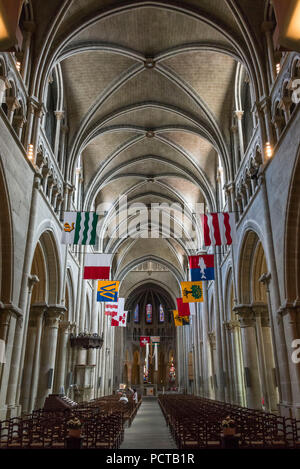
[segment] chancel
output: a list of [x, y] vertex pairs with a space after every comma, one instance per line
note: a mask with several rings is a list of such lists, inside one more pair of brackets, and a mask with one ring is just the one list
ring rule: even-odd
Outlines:
[[[2, 0], [0, 14], [0, 449], [139, 449], [300, 448], [300, 65], [299, 38], [300, 2], [296, 0], [209, 0], [154, 1], [86, 0], [78, 1]], [[118, 452], [106, 462], [139, 464], [139, 456], [123, 456]]]

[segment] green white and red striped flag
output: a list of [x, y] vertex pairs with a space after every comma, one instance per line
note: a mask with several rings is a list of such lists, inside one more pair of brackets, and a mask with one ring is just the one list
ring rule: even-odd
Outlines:
[[98, 219], [98, 214], [95, 212], [65, 212], [64, 214], [63, 229], [61, 243], [64, 244], [87, 245], [95, 245], [96, 241], [96, 230]]

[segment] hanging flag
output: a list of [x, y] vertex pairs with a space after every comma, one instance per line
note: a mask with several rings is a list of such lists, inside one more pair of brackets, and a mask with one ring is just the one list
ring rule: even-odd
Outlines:
[[157, 344], [159, 345], [160, 343], [160, 336], [150, 336], [150, 341], [152, 345]]
[[98, 215], [94, 212], [64, 212], [63, 230], [62, 234], [61, 243], [64, 244], [87, 245], [95, 245], [96, 241], [96, 230], [98, 219]]
[[98, 281], [97, 297], [97, 301], [100, 302], [117, 302], [118, 300], [118, 296], [119, 282], [117, 281]]
[[182, 294], [182, 299], [183, 303], [188, 303], [203, 302], [203, 291], [202, 282], [181, 282]]
[[112, 254], [89, 254], [91, 253], [85, 255], [84, 272], [84, 279], [96, 279], [109, 280], [111, 263], [112, 258]]
[[190, 314], [189, 304], [187, 303], [183, 303], [183, 299], [182, 298], [178, 298], [176, 299], [177, 303], [177, 309], [179, 316], [189, 316]]
[[113, 326], [126, 327], [127, 323], [127, 311], [123, 311], [122, 313], [119, 313], [115, 316], [111, 318], [111, 326]]
[[108, 316], [115, 316], [119, 313], [120, 314], [124, 312], [124, 308], [125, 300], [124, 298], [119, 298], [117, 302], [106, 303], [105, 308], [105, 315]]
[[191, 276], [191, 281], [203, 281], [214, 280], [214, 255], [200, 255], [196, 256], [190, 256], [189, 261]]
[[183, 317], [193, 315], [197, 314], [196, 313], [195, 303], [183, 303], [183, 302], [182, 298], [178, 298], [177, 301], [177, 309], [179, 316], [179, 317]]
[[148, 345], [150, 342], [150, 337], [148, 336], [140, 336], [140, 347], [145, 347], [147, 343]]
[[118, 304], [117, 302], [113, 303], [114, 302], [110, 303], [106, 303], [105, 308], [105, 315], [108, 316], [114, 316], [118, 314]]
[[235, 218], [234, 213], [222, 212], [224, 213], [217, 213], [201, 214], [201, 220], [203, 228], [204, 238], [204, 242], [205, 246], [230, 245], [235, 243], [236, 237]]
[[187, 325], [189, 325], [189, 316], [179, 316], [177, 310], [173, 310], [173, 314], [175, 326], [177, 327]]

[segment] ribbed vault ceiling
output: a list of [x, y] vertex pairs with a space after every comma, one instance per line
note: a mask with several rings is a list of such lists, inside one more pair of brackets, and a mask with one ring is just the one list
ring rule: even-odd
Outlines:
[[[42, 38], [42, 31], [49, 30], [49, 56], [41, 54], [41, 62], [50, 73], [52, 66], [60, 66], [64, 90], [64, 105], [69, 130], [68, 149], [68, 167], [70, 182], [74, 181], [74, 171], [80, 154], [83, 168], [85, 198], [84, 205], [86, 210], [103, 202], [118, 210], [117, 201], [121, 195], [126, 195], [131, 202], [156, 203], [187, 203], [204, 202], [215, 209], [216, 175], [220, 156], [226, 176], [230, 168], [230, 131], [234, 98], [234, 85], [237, 60], [243, 62], [246, 67], [250, 49], [241, 18], [246, 10], [253, 21], [251, 33], [258, 36], [257, 13], [251, 12], [251, 0], [192, 0], [179, 2], [131, 2], [107, 0], [54, 0], [35, 12], [38, 19], [37, 46]], [[182, 222], [175, 212], [175, 223], [184, 227], [183, 239], [163, 239], [159, 242], [152, 239], [106, 239], [102, 248], [116, 251], [113, 268], [130, 291], [131, 284], [147, 281], [148, 273], [133, 270], [138, 263], [151, 258], [165, 266], [165, 270], [156, 275], [162, 283], [176, 284], [184, 274], [187, 253], [185, 245], [194, 226], [191, 209], [190, 214], [191, 221]], [[109, 213], [105, 221], [112, 231], [116, 220], [113, 213]], [[154, 68], [145, 67], [146, 58], [154, 61]], [[49, 17], [53, 28], [49, 29]]]

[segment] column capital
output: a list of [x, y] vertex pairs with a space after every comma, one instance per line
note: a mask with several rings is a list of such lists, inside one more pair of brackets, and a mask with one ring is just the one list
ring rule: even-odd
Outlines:
[[34, 177], [33, 183], [33, 187], [38, 190], [40, 189], [42, 180], [42, 175], [40, 173], [36, 173]]
[[270, 325], [270, 320], [268, 307], [266, 304], [262, 303], [254, 303], [256, 304], [252, 304], [252, 306], [255, 316], [260, 318], [262, 327], [269, 327]]
[[208, 334], [208, 338], [211, 346], [214, 351], [216, 348], [216, 336], [215, 332], [209, 332]]
[[11, 88], [12, 86], [8, 79], [4, 76], [0, 76], [0, 81], [4, 84], [4, 88], [7, 89]]
[[55, 111], [54, 113], [56, 117], [56, 119], [60, 121], [61, 120], [64, 118], [64, 114], [65, 114], [63, 110], [59, 110], [61, 111]]
[[278, 312], [278, 316], [281, 318], [285, 317], [283, 316], [288, 316], [290, 320], [291, 323], [295, 323], [298, 315], [300, 314], [300, 302], [298, 298], [293, 302], [289, 302], [286, 300], [280, 308]]
[[11, 96], [13, 97], [7, 97], [6, 99], [6, 103], [10, 111], [14, 111], [16, 109], [20, 108], [20, 104], [16, 97]]
[[30, 292], [32, 292], [32, 290], [35, 284], [39, 282], [39, 278], [35, 275], [29, 275], [28, 278], [28, 287]]
[[3, 318], [11, 318], [9, 317], [14, 316], [17, 318], [22, 318], [23, 315], [22, 310], [13, 304], [11, 303], [5, 304], [1, 302], [0, 303], [0, 322], [2, 322]]
[[224, 322], [224, 325], [228, 331], [235, 331], [233, 330], [237, 328], [240, 327], [240, 322], [237, 320], [231, 320], [227, 322]]
[[47, 311], [48, 307], [47, 303], [35, 303], [31, 305], [30, 310], [30, 314], [38, 315], [42, 315], [43, 314]]
[[28, 323], [29, 327], [37, 327], [39, 321], [43, 319], [44, 315], [47, 310], [47, 304], [45, 303], [37, 303], [30, 306], [29, 322]]
[[234, 113], [238, 120], [242, 120], [244, 113], [244, 111], [242, 110], [236, 110]]
[[71, 325], [72, 324], [68, 321], [61, 320], [59, 324], [59, 330], [64, 333], [68, 332], [69, 333]]
[[240, 327], [244, 328], [245, 327], [254, 327], [255, 325], [255, 319], [253, 310], [251, 306], [252, 305], [240, 305], [242, 304], [234, 306], [233, 310], [237, 315], [238, 313], [240, 323]]
[[46, 314], [46, 326], [56, 328], [60, 327], [59, 326], [60, 321], [63, 319], [66, 309], [64, 306], [60, 305], [49, 305]]

